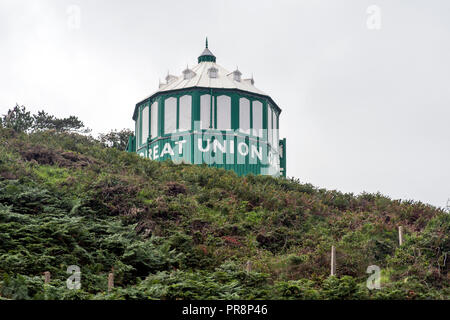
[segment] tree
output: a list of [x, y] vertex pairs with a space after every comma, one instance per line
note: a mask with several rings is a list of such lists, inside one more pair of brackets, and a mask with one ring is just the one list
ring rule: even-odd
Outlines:
[[17, 132], [28, 132], [32, 128], [34, 121], [33, 117], [31, 116], [30, 112], [26, 111], [25, 106], [20, 106], [18, 104], [12, 109], [8, 110], [7, 114], [2, 116], [1, 122], [2, 126], [7, 128], [11, 128]]
[[87, 132], [90, 130], [85, 128], [84, 123], [75, 116], [71, 116], [67, 118], [63, 118], [59, 119], [54, 116], [49, 114], [42, 110], [37, 113], [38, 114], [33, 115], [34, 121], [33, 130], [37, 131], [46, 130], [54, 130], [58, 132]]
[[54, 130], [58, 132], [73, 132], [86, 133], [90, 132], [90, 129], [84, 127], [84, 123], [75, 116], [70, 116], [67, 118], [58, 118], [45, 112], [43, 110], [33, 115], [28, 111], [27, 111], [25, 106], [21, 106], [17, 105], [12, 109], [8, 110], [7, 114], [0, 119], [0, 123], [3, 127], [10, 128], [18, 132], [42, 131], [47, 130]]
[[54, 122], [53, 123], [56, 131], [61, 132], [87, 132], [90, 130], [86, 128], [85, 129], [84, 123], [76, 117], [74, 116], [70, 116], [70, 117], [61, 119], [55, 118]]
[[38, 131], [45, 130], [50, 128], [54, 129], [53, 123], [54, 119], [54, 116], [50, 115], [44, 111], [42, 110], [43, 111], [38, 111], [38, 113], [34, 115], [33, 116], [34, 120], [33, 129], [34, 131]]
[[100, 134], [99, 137], [100, 141], [106, 146], [118, 149], [123, 151], [127, 147], [129, 136], [133, 135], [133, 131], [129, 129], [123, 129], [119, 131], [113, 130], [108, 133], [104, 134]]

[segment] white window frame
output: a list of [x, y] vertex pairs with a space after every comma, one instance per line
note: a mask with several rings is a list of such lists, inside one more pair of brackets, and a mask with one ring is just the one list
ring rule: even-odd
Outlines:
[[239, 99], [239, 131], [248, 134], [250, 134], [250, 127], [251, 121], [250, 113], [251, 103], [249, 99], [243, 97]]
[[273, 146], [276, 151], [278, 151], [279, 141], [279, 134], [278, 121], [278, 117], [277, 113], [273, 110], [273, 121], [274, 121], [273, 125], [274, 129], [273, 140]]
[[177, 128], [177, 98], [173, 97], [169, 97], [164, 100], [164, 134], [171, 134], [176, 132]]
[[207, 94], [205, 94], [200, 96], [200, 129], [208, 129], [212, 127], [211, 124], [211, 95]]
[[156, 100], [151, 106], [151, 111], [150, 109], [151, 117], [151, 124], [150, 129], [151, 139], [153, 139], [157, 137], [158, 135], [158, 103]]
[[217, 96], [217, 118], [216, 129], [225, 131], [227, 130], [231, 130], [231, 97], [230, 97], [226, 95], [219, 95], [221, 96]]
[[136, 130], [137, 142], [137, 146], [140, 147], [141, 145], [141, 120], [141, 111], [139, 107], [137, 120], [136, 123]]
[[268, 136], [267, 140], [270, 145], [273, 146], [273, 120], [272, 115], [273, 115], [271, 106], [268, 103], [267, 108], [268, 119], [267, 128], [267, 132]]
[[[258, 137], [262, 137], [263, 133], [263, 103], [257, 100], [253, 100], [255, 101], [252, 101], [252, 119], [253, 135]], [[259, 109], [258, 110], [260, 116], [257, 128], [255, 125], [256, 121], [254, 120], [257, 119], [255, 110]]]
[[144, 144], [146, 143], [149, 136], [149, 106], [147, 105], [145, 105], [142, 110], [142, 144]]
[[184, 95], [179, 98], [179, 131], [187, 131], [191, 130], [192, 110], [192, 96], [190, 95]]

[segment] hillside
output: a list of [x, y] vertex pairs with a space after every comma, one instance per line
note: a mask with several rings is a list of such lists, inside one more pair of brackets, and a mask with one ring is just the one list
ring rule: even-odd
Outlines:
[[[112, 148], [107, 148], [92, 138], [76, 134], [59, 134], [49, 131], [26, 134], [0, 127], [0, 297], [7, 299], [351, 299], [449, 299], [450, 215], [440, 209], [418, 202], [394, 200], [380, 194], [366, 194], [356, 195], [324, 190], [293, 180], [260, 176], [239, 177], [232, 172], [200, 166], [155, 162]], [[369, 291], [366, 287], [368, 265], [378, 265], [382, 270], [381, 290]], [[81, 267], [81, 290], [66, 289], [67, 268], [70, 264]], [[337, 246], [337, 277], [329, 277], [331, 245]], [[115, 288], [107, 292], [107, 276], [114, 268]], [[405, 228], [404, 244], [399, 248], [397, 226]], [[51, 282], [44, 285], [43, 271], [51, 272]], [[251, 271], [246, 270], [247, 261], [251, 262]]]

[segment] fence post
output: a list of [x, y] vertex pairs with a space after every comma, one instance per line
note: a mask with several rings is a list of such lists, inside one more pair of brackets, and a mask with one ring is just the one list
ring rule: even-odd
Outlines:
[[246, 264], [246, 272], [248, 273], [252, 271], [252, 264], [250, 260], [248, 260]]
[[110, 274], [109, 272], [108, 279], [108, 292], [110, 292], [114, 287], [114, 274], [112, 271]]
[[51, 277], [51, 273], [49, 271], [45, 271], [44, 274], [44, 284], [48, 284], [50, 281]]
[[399, 246], [402, 246], [403, 242], [403, 227], [401, 226], [398, 227], [399, 239]]
[[335, 246], [332, 246], [331, 251], [331, 276], [335, 276], [336, 274], [336, 250]]

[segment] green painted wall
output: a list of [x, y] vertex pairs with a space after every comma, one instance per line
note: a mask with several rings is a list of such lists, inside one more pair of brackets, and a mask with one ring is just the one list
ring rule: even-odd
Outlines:
[[[136, 152], [142, 156], [159, 161], [170, 160], [196, 164], [205, 163], [211, 166], [235, 171], [238, 175], [255, 174], [265, 174], [277, 176], [286, 174], [285, 166], [286, 160], [280, 154], [267, 143], [267, 130], [261, 138], [235, 131], [231, 132], [212, 129], [208, 130], [200, 130], [198, 121], [200, 120], [200, 97], [205, 94], [211, 95], [211, 106], [210, 115], [214, 115], [213, 124], [215, 128], [217, 124], [217, 97], [225, 95], [231, 98], [231, 130], [239, 130], [239, 98], [247, 98], [252, 106], [252, 101], [258, 101], [262, 102], [263, 129], [267, 129], [268, 108], [273, 108], [277, 116], [277, 123], [279, 119], [279, 115], [281, 110], [265, 97], [250, 93], [235, 90], [204, 88], [193, 88], [174, 92], [162, 92], [143, 101], [136, 106]], [[165, 100], [171, 97], [176, 98], [177, 104], [177, 111], [176, 128], [179, 128], [180, 118], [179, 105], [180, 97], [189, 94], [192, 98], [191, 123], [191, 130], [174, 134], [164, 134], [164, 122]], [[149, 107], [148, 120], [149, 136], [151, 131], [151, 106], [156, 100], [158, 104], [158, 135], [143, 142], [142, 124], [143, 120], [143, 107]], [[253, 129], [253, 106], [250, 110], [250, 128]], [[225, 153], [220, 150], [225, 144], [227, 148]], [[285, 155], [286, 150], [284, 138], [284, 145], [282, 149]], [[205, 151], [209, 141], [209, 150]], [[284, 163], [284, 170], [279, 169]], [[199, 148], [199, 138], [202, 144]], [[273, 143], [278, 145], [278, 140]], [[248, 154], [244, 151], [248, 149]]]

